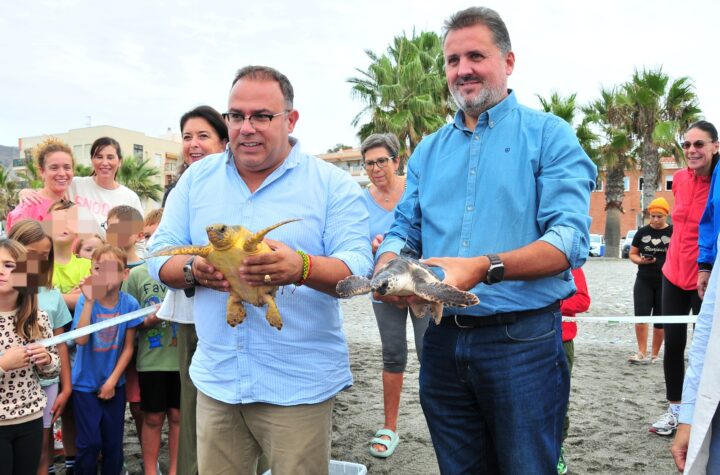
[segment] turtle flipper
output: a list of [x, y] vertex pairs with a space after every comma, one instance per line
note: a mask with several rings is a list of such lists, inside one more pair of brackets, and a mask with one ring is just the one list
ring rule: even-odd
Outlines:
[[477, 296], [469, 292], [462, 291], [451, 285], [440, 282], [431, 282], [429, 283], [418, 283], [415, 287], [415, 294], [426, 300], [434, 302], [439, 302], [447, 306], [460, 307], [466, 307], [476, 305], [480, 302]]
[[443, 304], [439, 302], [429, 302], [431, 303], [416, 304], [410, 306], [413, 314], [417, 318], [422, 318], [432, 316], [433, 320], [438, 326], [441, 322], [443, 311]]
[[232, 293], [228, 296], [227, 305], [227, 310], [226, 314], [227, 322], [231, 327], [235, 327], [238, 324], [242, 323], [246, 316], [246, 311], [244, 307], [242, 298], [238, 295]]
[[371, 280], [365, 277], [354, 275], [352, 275], [340, 281], [336, 286], [336, 293], [342, 298], [347, 298], [371, 292]]
[[277, 329], [278, 331], [282, 329], [283, 323], [279, 311], [272, 295], [268, 294], [264, 294], [262, 297], [268, 307], [266, 314], [266, 318], [269, 324], [273, 327]]
[[209, 255], [213, 248], [210, 244], [206, 246], [177, 246], [167, 247], [159, 250], [155, 252], [148, 256], [149, 257], [163, 256], [180, 255], [196, 255], [206, 257]]

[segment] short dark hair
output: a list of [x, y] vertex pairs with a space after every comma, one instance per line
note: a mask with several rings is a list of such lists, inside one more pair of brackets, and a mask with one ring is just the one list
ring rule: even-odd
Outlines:
[[[91, 147], [90, 155], [91, 161], [95, 154], [97, 153], [105, 147], [108, 146], [113, 146], [116, 150], [119, 162], [123, 161], [122, 160], [122, 153], [120, 145], [116, 140], [110, 137], [100, 137], [94, 141]], [[119, 166], [115, 173], [115, 179], [119, 170]], [[93, 169], [91, 176], [95, 176], [95, 170]]]
[[495, 10], [485, 7], [471, 7], [464, 10], [458, 11], [445, 21], [443, 28], [443, 40], [444, 42], [449, 32], [473, 26], [478, 24], [482, 24], [489, 28], [493, 34], [495, 45], [500, 49], [503, 54], [510, 52], [512, 48], [509, 34], [506, 26], [500, 15]]
[[380, 147], [385, 148], [392, 158], [397, 158], [400, 151], [400, 144], [396, 135], [392, 133], [376, 133], [369, 136], [363, 141], [360, 148], [361, 154], [364, 157], [367, 151], [373, 148]]
[[129, 205], [119, 205], [112, 208], [108, 211], [107, 217], [108, 221], [111, 218], [117, 218], [119, 222], [143, 223], [143, 217], [139, 210]]
[[289, 110], [293, 110], [293, 105], [294, 95], [293, 88], [289, 80], [285, 75], [271, 67], [263, 66], [249, 65], [238, 70], [234, 79], [231, 87], [235, 85], [239, 80], [246, 77], [252, 80], [273, 80], [278, 82], [285, 101], [285, 107]]

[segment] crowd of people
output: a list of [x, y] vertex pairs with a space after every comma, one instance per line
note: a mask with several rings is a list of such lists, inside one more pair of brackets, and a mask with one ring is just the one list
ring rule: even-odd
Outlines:
[[[371, 185], [363, 191], [344, 171], [304, 152], [292, 133], [299, 119], [289, 78], [269, 66], [246, 66], [233, 78], [225, 114], [201, 105], [181, 117], [184, 165], [158, 208], [145, 214], [139, 196], [115, 180], [122, 157], [120, 145], [110, 137], [98, 138], [91, 148], [92, 177], [73, 177], [74, 157], [68, 145], [50, 137], [35, 150], [44, 188], [21, 191], [22, 202], [8, 217], [9, 238], [0, 240], [0, 397], [0, 459], [10, 474], [53, 473], [52, 424], [61, 418], [66, 473], [115, 475], [123, 472], [124, 414], [129, 407], [141, 441], [144, 473], [157, 474], [162, 426], [168, 420], [169, 474], [192, 474], [327, 474], [332, 436], [332, 415], [336, 395], [354, 384], [335, 285], [349, 275], [369, 275], [400, 254], [410, 252], [438, 271], [445, 283], [479, 296], [480, 304], [465, 308], [446, 307], [439, 323], [416, 317], [407, 308], [421, 297], [373, 294], [373, 308], [381, 338], [384, 423], [367, 445], [372, 457], [390, 458], [400, 444], [399, 406], [408, 352], [406, 324], [411, 319], [420, 366], [420, 398], [441, 474], [480, 473], [543, 474], [567, 472], [563, 443], [570, 422], [567, 414], [576, 325], [560, 319], [588, 310], [590, 298], [581, 268], [589, 252], [589, 201], [598, 173], [569, 125], [559, 118], [521, 105], [507, 84], [516, 60], [503, 19], [493, 10], [476, 6], [453, 14], [445, 23], [443, 45], [447, 83], [458, 109], [452, 121], [421, 141], [408, 161], [406, 178], [398, 175], [403, 150], [397, 136], [375, 133], [362, 142], [361, 154]], [[679, 468], [695, 474], [720, 470], [720, 438], [710, 436], [720, 423], [716, 415], [719, 380], [706, 361], [717, 356], [720, 331], [712, 327], [718, 279], [712, 268], [717, 259], [717, 130], [702, 120], [683, 132], [687, 168], [675, 175], [673, 225], [666, 224], [670, 204], [658, 198], [649, 205], [650, 224], [637, 232], [629, 256], [638, 267], [634, 296], [636, 315], [699, 313], [687, 375], [684, 371], [685, 323], [654, 327], [651, 352], [647, 352], [647, 325], [637, 325], [638, 351], [629, 358], [634, 364], [658, 361], [663, 338], [668, 410], [650, 429], [663, 436], [678, 432], [671, 451]], [[152, 257], [152, 253], [169, 246], [205, 246], [206, 226], [221, 223], [259, 230], [288, 219], [299, 220], [276, 230], [265, 240], [273, 252], [245, 255], [230, 280], [203, 256]], [[266, 324], [264, 308], [245, 304], [244, 322], [230, 328], [225, 317], [231, 279], [247, 286], [295, 286], [274, 298], [284, 322], [281, 333]], [[38, 341], [156, 304], [156, 313], [45, 348]]]

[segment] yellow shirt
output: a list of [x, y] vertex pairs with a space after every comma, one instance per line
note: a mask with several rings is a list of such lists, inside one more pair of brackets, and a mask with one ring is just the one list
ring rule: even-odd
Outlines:
[[52, 280], [53, 287], [57, 288], [61, 293], [66, 294], [79, 285], [80, 281], [89, 275], [92, 263], [89, 259], [81, 258], [72, 255], [70, 261], [65, 264], [54, 263], [53, 279]]

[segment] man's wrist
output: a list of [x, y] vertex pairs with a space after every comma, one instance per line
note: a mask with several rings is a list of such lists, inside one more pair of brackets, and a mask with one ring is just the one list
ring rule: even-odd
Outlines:
[[700, 272], [711, 272], [713, 268], [713, 264], [700, 262], [699, 264], [698, 262], [698, 267]]

